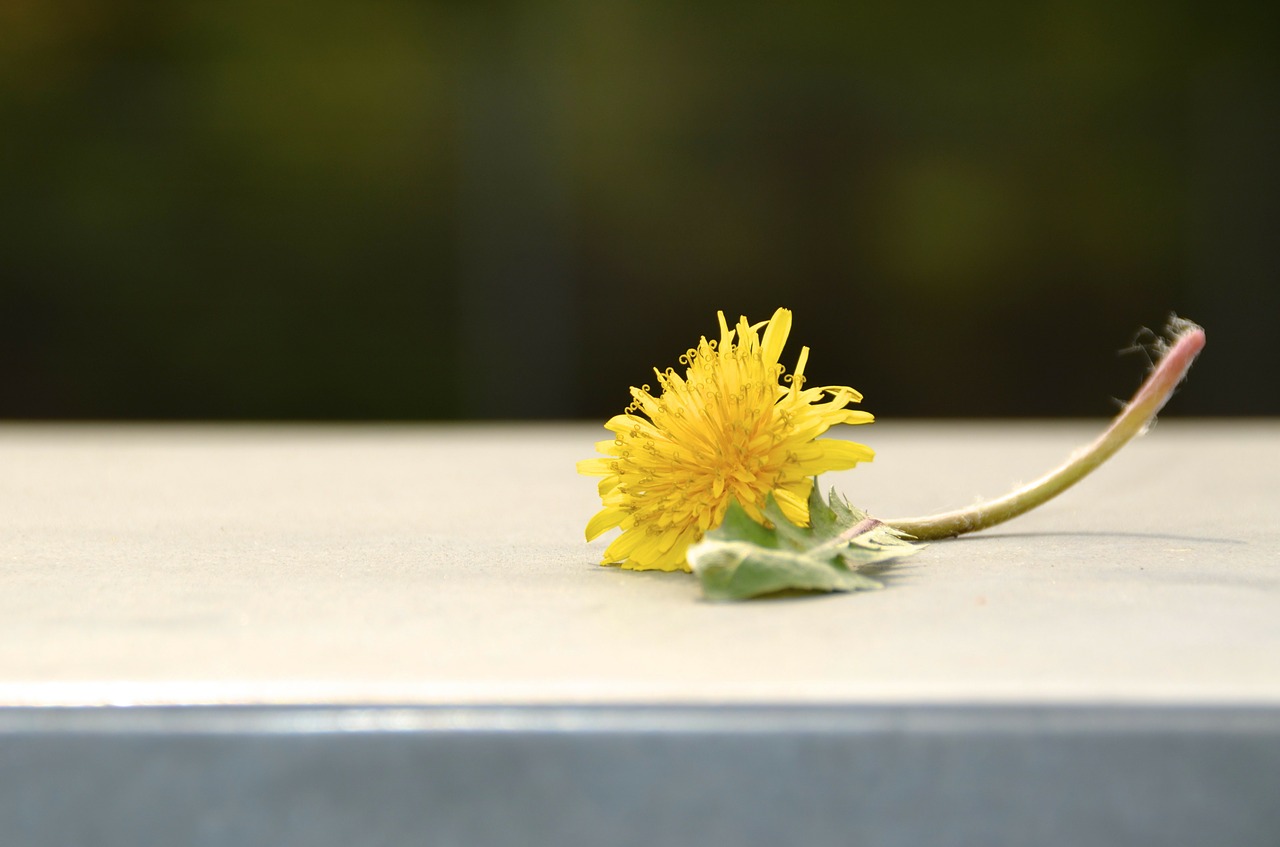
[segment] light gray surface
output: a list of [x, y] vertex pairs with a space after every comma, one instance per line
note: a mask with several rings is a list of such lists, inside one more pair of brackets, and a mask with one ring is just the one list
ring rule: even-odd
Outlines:
[[[1168, 423], [1062, 498], [1011, 525], [971, 539], [936, 544], [892, 573], [883, 592], [726, 605], [700, 602], [693, 577], [602, 569], [580, 532], [596, 505], [593, 482], [572, 472], [602, 432], [597, 427], [198, 427], [2, 426], [0, 440], [0, 843], [19, 845], [476, 845], [699, 844], [708, 847], [803, 845], [1273, 845], [1280, 842], [1280, 529], [1280, 423]], [[881, 452], [877, 463], [829, 478], [858, 503], [885, 517], [952, 507], [1035, 476], [1094, 433], [1091, 424], [881, 424], [855, 433]]]
[[[593, 482], [572, 470], [603, 431], [594, 426], [390, 427], [0, 426], [0, 704], [201, 703], [759, 703], [998, 702], [1280, 703], [1280, 424], [1168, 422], [1067, 494], [1027, 517], [977, 537], [935, 544], [889, 575], [885, 591], [723, 606], [701, 602], [692, 576], [628, 572], [595, 565], [604, 543], [584, 544], [581, 529], [597, 506]], [[879, 424], [850, 431], [880, 452], [875, 463], [828, 477], [856, 503], [886, 517], [956, 506], [1036, 476], [1091, 436], [1100, 424]]]

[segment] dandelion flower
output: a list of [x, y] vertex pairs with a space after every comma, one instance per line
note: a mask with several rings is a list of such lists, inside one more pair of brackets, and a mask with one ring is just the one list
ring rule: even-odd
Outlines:
[[721, 522], [733, 498], [755, 519], [762, 522], [766, 498], [771, 492], [788, 519], [801, 526], [808, 523], [808, 500], [814, 476], [872, 460], [874, 452], [862, 444], [837, 439], [815, 440], [833, 425], [870, 423], [872, 414], [845, 408], [863, 398], [849, 386], [804, 387], [808, 347], [802, 348], [793, 374], [786, 375], [778, 360], [791, 329], [791, 311], [779, 308], [769, 321], [751, 325], [744, 316], [732, 330], [719, 312], [720, 339], [708, 341], [705, 337], [679, 359], [687, 368], [683, 378], [672, 369], [655, 372], [659, 390], [655, 397], [649, 385], [631, 389], [632, 405], [604, 425], [616, 438], [596, 443], [604, 457], [578, 462], [578, 473], [603, 477], [598, 488], [604, 507], [587, 523], [586, 536], [589, 541], [616, 527], [622, 531], [604, 552], [603, 564], [619, 564], [629, 569], [689, 570], [685, 556], [688, 547]]

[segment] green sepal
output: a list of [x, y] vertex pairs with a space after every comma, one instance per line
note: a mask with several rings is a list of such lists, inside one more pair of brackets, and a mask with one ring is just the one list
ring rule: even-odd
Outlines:
[[879, 589], [883, 584], [858, 570], [867, 566], [880, 565], [922, 549], [909, 541], [897, 530], [871, 519], [832, 488], [828, 501], [824, 501], [815, 483], [809, 498], [810, 526], [799, 526], [789, 521], [771, 493], [762, 512], [769, 526], [753, 520], [736, 500], [731, 502], [721, 524], [688, 550], [688, 560], [709, 600], [738, 600], [786, 591], [828, 592]]

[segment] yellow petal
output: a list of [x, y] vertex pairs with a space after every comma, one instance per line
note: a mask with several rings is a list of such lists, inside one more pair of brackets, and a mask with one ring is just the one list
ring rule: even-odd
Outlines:
[[625, 531], [610, 544], [603, 555], [603, 563], [621, 563], [628, 559], [636, 548], [640, 546], [647, 536], [646, 530], [642, 528]]
[[593, 540], [603, 533], [619, 525], [626, 517], [627, 513], [617, 508], [607, 507], [595, 514], [587, 524], [585, 531], [587, 541]]
[[874, 415], [867, 412], [856, 410], [845, 410], [838, 422], [851, 425], [855, 425], [866, 424], [874, 422]]
[[791, 388], [791, 394], [795, 395], [799, 393], [804, 383], [804, 370], [806, 366], [809, 354], [809, 348], [805, 345], [801, 350], [795, 369], [792, 375]]
[[828, 471], [849, 469], [861, 462], [873, 461], [875, 455], [873, 450], [865, 445], [854, 442], [836, 439], [826, 439], [814, 443], [822, 448], [822, 455], [806, 464], [811, 476]]
[[807, 525], [809, 521], [808, 500], [809, 494], [812, 487], [812, 482], [809, 478], [805, 479], [792, 487], [784, 487], [778, 488], [773, 491], [774, 496], [785, 516], [794, 523], [798, 525]]
[[775, 312], [765, 329], [764, 336], [761, 346], [761, 351], [764, 361], [768, 365], [776, 364], [788, 338], [792, 323], [792, 314], [790, 310], [783, 308], [778, 308]]
[[586, 475], [591, 475], [596, 476], [609, 475], [615, 473], [611, 466], [618, 460], [605, 458], [595, 458], [591, 459], [581, 460], [576, 463], [577, 474]]

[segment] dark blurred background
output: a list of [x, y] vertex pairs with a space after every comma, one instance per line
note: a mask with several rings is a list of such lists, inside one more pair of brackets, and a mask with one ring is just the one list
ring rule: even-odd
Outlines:
[[798, 2], [347, 2], [4, 0], [0, 3], [0, 416], [8, 418], [319, 419], [603, 418], [628, 403], [627, 391], [715, 328], [716, 309], [763, 320], [780, 304], [797, 312], [788, 364], [802, 342], [812, 346], [811, 378], [862, 389], [868, 409], [884, 416], [1108, 416], [1141, 378], [1143, 357], [1117, 355], [1141, 326], [1159, 327], [1173, 310], [1207, 326], [1210, 346], [1176, 404], [1177, 415], [1280, 414], [1280, 352], [1280, 56], [1275, 2]]

